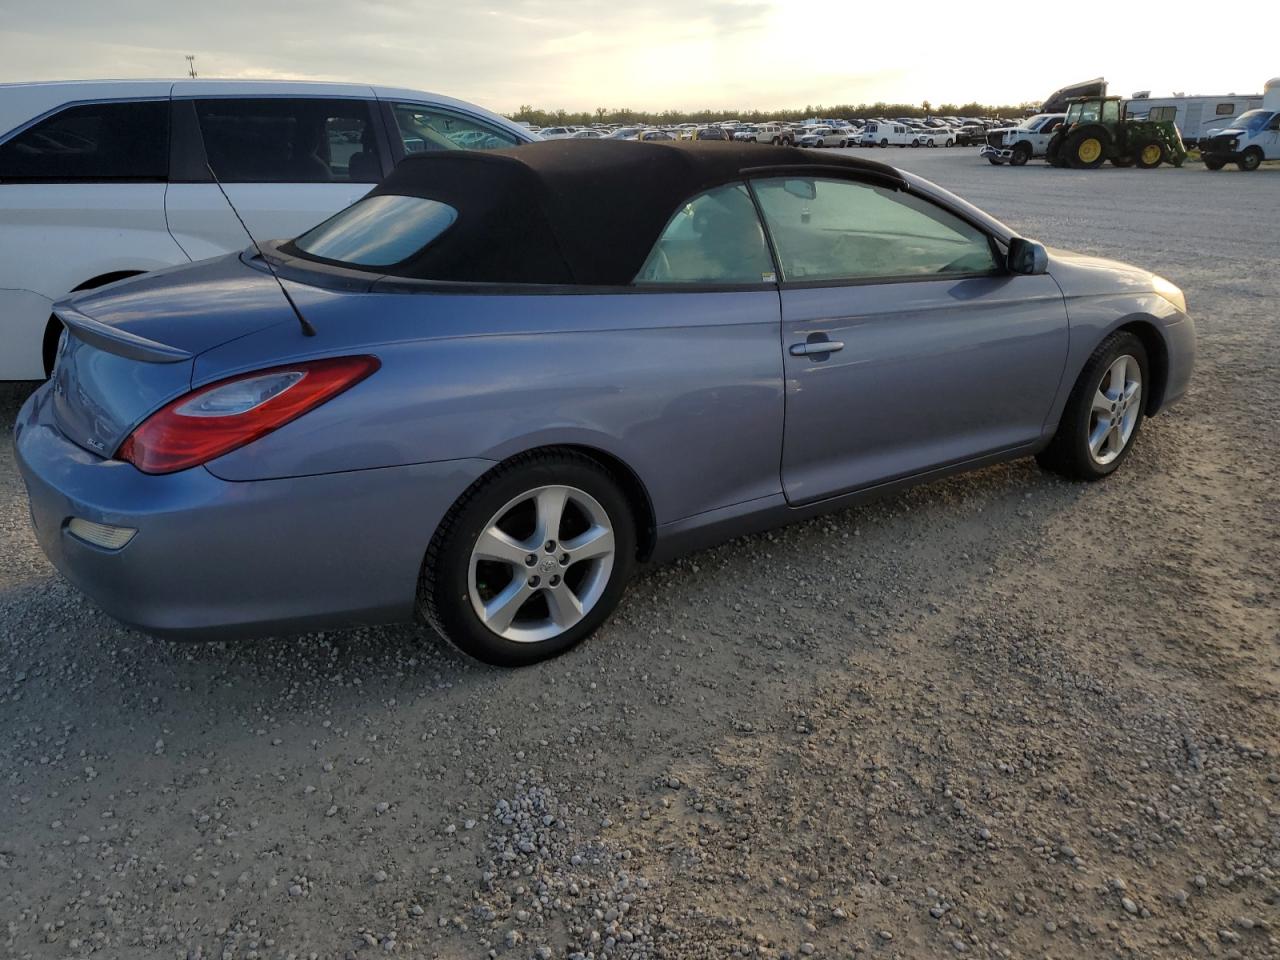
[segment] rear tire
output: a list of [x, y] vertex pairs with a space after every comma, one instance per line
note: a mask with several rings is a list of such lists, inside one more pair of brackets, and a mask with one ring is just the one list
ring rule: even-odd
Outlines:
[[[1129, 455], [1142, 424], [1149, 382], [1147, 353], [1138, 337], [1126, 331], [1117, 331], [1104, 339], [1091, 356], [1078, 378], [1067, 401], [1057, 430], [1048, 447], [1036, 456], [1042, 467], [1072, 479], [1090, 481], [1101, 479], [1113, 473]], [[1117, 378], [1116, 372], [1122, 358], [1128, 358]], [[1126, 384], [1123, 388], [1117, 386], [1117, 379]]]
[[1061, 152], [1066, 158], [1070, 166], [1076, 169], [1095, 169], [1103, 163], [1109, 152], [1109, 137], [1104, 128], [1094, 126], [1074, 131], [1067, 140]]
[[618, 480], [599, 463], [579, 453], [550, 451], [519, 456], [499, 466], [474, 483], [455, 503], [433, 536], [425, 556], [419, 582], [417, 607], [421, 618], [466, 653], [492, 665], [524, 666], [556, 656], [583, 641], [601, 625], [620, 601], [636, 563], [635, 519]]
[[1259, 167], [1263, 159], [1263, 153], [1257, 146], [1251, 146], [1244, 151], [1237, 163], [1240, 170], [1245, 171], [1254, 171]]

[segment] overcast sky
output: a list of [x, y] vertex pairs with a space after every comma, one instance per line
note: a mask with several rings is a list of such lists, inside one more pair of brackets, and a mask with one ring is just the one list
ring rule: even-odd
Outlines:
[[[614, 0], [452, 0], [220, 0], [198, 3], [176, 0], [0, 0], [0, 81], [110, 77], [171, 77], [185, 72], [184, 54], [193, 53], [200, 76], [335, 79], [411, 87], [457, 96], [506, 113], [525, 103], [548, 109], [776, 108], [866, 101], [1015, 103], [1041, 100], [1059, 86], [1101, 75], [1111, 81], [1111, 92], [1260, 93], [1265, 80], [1279, 71], [1280, 1], [1254, 0], [1225, 7], [1221, 24], [1202, 2], [1180, 13], [1181, 0], [1086, 4], [958, 2], [943, 0], [867, 4], [852, 0]], [[1232, 39], [1267, 38], [1261, 46]]]

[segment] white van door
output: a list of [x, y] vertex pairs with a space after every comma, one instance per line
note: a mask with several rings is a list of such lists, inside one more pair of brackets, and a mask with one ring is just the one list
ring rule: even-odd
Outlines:
[[175, 84], [173, 118], [175, 151], [183, 149], [185, 156], [175, 156], [164, 204], [169, 232], [193, 261], [245, 248], [249, 241], [204, 164], [209, 164], [257, 241], [294, 238], [364, 196], [383, 175], [385, 150], [376, 123], [376, 105], [370, 88], [352, 88], [365, 94], [351, 97], [249, 96], [218, 96], [216, 88], [200, 85], [200, 96], [184, 96], [183, 84]]
[[1271, 160], [1280, 159], [1280, 112], [1276, 112], [1271, 118], [1260, 138], [1266, 159]]
[[[187, 260], [165, 228], [164, 201], [169, 142], [169, 108], [167, 96], [155, 97], [155, 85], [137, 85], [138, 99], [71, 103], [41, 118], [0, 144], [0, 380], [43, 378], [60, 326], [51, 323], [51, 303], [69, 292]], [[135, 93], [122, 84], [119, 93]]]

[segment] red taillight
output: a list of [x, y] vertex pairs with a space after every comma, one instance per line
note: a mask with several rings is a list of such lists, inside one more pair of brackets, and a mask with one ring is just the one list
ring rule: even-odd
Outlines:
[[373, 356], [354, 356], [318, 360], [254, 371], [210, 384], [172, 401], [138, 426], [119, 448], [115, 457], [129, 462], [145, 473], [161, 474], [179, 471], [208, 461], [254, 441], [302, 415], [363, 380], [378, 369], [381, 363]]

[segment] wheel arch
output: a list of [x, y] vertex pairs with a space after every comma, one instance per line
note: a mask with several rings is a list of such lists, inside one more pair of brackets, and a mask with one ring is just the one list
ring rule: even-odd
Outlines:
[[502, 457], [473, 482], [472, 487], [484, 482], [491, 474], [515, 460], [533, 455], [563, 453], [577, 454], [593, 461], [615, 477], [633, 513], [636, 525], [637, 561], [644, 562], [651, 556], [656, 544], [656, 515], [648, 489], [634, 469], [619, 456], [598, 446], [580, 442], [563, 442], [531, 446]]
[[1169, 365], [1169, 355], [1168, 346], [1157, 324], [1148, 319], [1133, 318], [1117, 326], [1113, 332], [1129, 332], [1136, 336], [1142, 343], [1147, 355], [1149, 368], [1148, 373], [1150, 381], [1145, 405], [1144, 414], [1150, 416], [1158, 412], [1163, 404], [1165, 392], [1167, 388]]

